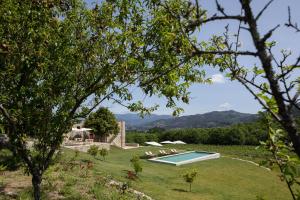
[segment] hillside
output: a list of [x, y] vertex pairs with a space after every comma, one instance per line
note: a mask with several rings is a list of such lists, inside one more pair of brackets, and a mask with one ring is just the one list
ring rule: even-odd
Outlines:
[[137, 114], [130, 113], [126, 114], [115, 114], [117, 120], [126, 122], [126, 129], [130, 130], [135, 129], [139, 128], [137, 127], [142, 127], [146, 124], [148, 124], [155, 121], [172, 118], [172, 116], [168, 115], [158, 115], [154, 114], [148, 115], [143, 118], [142, 118]]
[[152, 115], [148, 116], [143, 119], [141, 119], [138, 115], [134, 114], [122, 114], [116, 115], [118, 120], [122, 120], [126, 122], [126, 128], [129, 130], [136, 129], [140, 130], [144, 130], [152, 128], [157, 127], [168, 129], [177, 128], [202, 128], [217, 127], [221, 127], [239, 123], [250, 122], [256, 120], [259, 116], [255, 114], [242, 113], [231, 110], [229, 111], [215, 111], [207, 113], [177, 117], [173, 117], [168, 115]]
[[158, 127], [167, 129], [176, 128], [200, 128], [221, 127], [226, 126], [234, 124], [255, 121], [258, 117], [258, 115], [254, 114], [242, 113], [231, 110], [229, 111], [215, 111], [207, 113], [194, 115], [185, 116], [167, 119], [163, 119], [159, 120], [146, 124], [142, 127], [139, 128], [146, 129], [152, 128], [154, 127]]

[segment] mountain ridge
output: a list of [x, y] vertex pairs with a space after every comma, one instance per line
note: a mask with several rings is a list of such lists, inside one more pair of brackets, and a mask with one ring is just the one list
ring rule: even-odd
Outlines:
[[134, 129], [138, 129], [136, 128], [144, 125], [142, 124], [146, 124], [157, 120], [164, 119], [172, 118], [172, 116], [170, 115], [163, 115], [153, 114], [144, 116], [144, 118], [142, 118], [138, 115], [140, 114], [131, 113], [127, 113], [125, 114], [115, 114], [116, 118], [120, 121], [125, 121], [126, 123], [126, 129], [130, 130]]
[[[173, 117], [169, 115], [151, 115], [146, 119], [139, 119], [138, 114], [126, 114], [124, 115], [120, 114], [116, 115], [117, 119], [125, 121], [127, 125], [127, 130], [145, 130], [158, 127], [159, 128], [169, 129], [178, 128], [203, 128], [220, 127], [229, 126], [233, 124], [241, 123], [252, 122], [258, 119], [258, 114], [243, 113], [232, 110], [226, 111], [214, 111], [206, 113], [200, 114], [189, 115], [177, 117]], [[128, 120], [128, 115], [130, 117]]]

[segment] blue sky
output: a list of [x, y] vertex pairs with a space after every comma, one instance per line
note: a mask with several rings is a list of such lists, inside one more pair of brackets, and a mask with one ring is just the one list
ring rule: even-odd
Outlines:
[[[190, 87], [191, 97], [192, 97], [189, 104], [185, 104], [179, 103], [178, 105], [186, 110], [181, 115], [187, 115], [196, 114], [219, 110], [230, 110], [232, 109], [241, 112], [252, 113], [256, 113], [262, 108], [247, 90], [237, 82], [233, 82], [224, 78], [224, 74], [222, 74], [217, 70], [209, 67], [205, 67], [206, 71], [208, 77], [212, 77], [214, 84], [210, 85], [197, 84]], [[288, 5], [290, 5], [292, 10], [293, 19], [299, 23], [300, 23], [300, 12], [296, 12], [300, 9], [300, 0], [275, 0], [267, 12], [264, 14], [259, 22], [259, 28], [262, 34], [279, 24], [282, 26], [274, 34], [273, 39], [277, 41], [278, 45], [277, 50], [277, 54], [282, 49], [289, 49], [295, 54], [294, 57], [299, 56], [300, 53], [298, 49], [300, 44], [300, 33], [295, 34], [293, 30], [287, 29], [284, 25], [288, 18], [287, 9]], [[165, 108], [166, 99], [157, 97], [149, 98], [145, 98], [137, 87], [132, 90], [133, 96], [143, 100], [146, 105], [152, 105], [156, 103], [160, 105], [160, 108], [153, 113], [157, 114], [171, 114], [172, 110]], [[221, 23], [212, 23], [202, 28], [203, 31], [200, 33], [199, 40], [204, 40], [208, 38], [213, 34], [221, 34], [223, 33], [225, 25], [230, 22], [223, 22]], [[236, 14], [240, 13], [240, 9], [238, 0], [219, 0], [229, 14]], [[201, 0], [200, 2], [203, 8], [207, 10], [209, 14], [214, 14], [216, 10], [215, 0]], [[105, 102], [104, 106], [106, 106], [111, 109], [114, 113], [128, 113], [129, 111], [120, 105], [109, 102]], [[253, 48], [252, 42], [247, 32], [241, 35], [242, 41], [242, 48]], [[254, 13], [258, 13], [260, 9], [264, 6], [267, 1], [265, 0], [253, 0]], [[259, 61], [246, 57], [239, 61], [246, 66], [252, 66]], [[234, 28], [236, 24], [230, 23], [230, 27]], [[86, 0], [89, 4], [94, 1]], [[299, 72], [293, 76], [300, 76]], [[232, 29], [234, 35], [236, 29]]]

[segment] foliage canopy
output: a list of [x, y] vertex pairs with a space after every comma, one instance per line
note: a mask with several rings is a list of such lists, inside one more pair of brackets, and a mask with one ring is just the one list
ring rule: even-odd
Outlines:
[[[181, 41], [180, 50], [187, 53], [191, 51], [191, 46], [184, 38], [182, 34], [174, 34], [180, 27], [178, 23], [168, 25], [168, 20], [148, 10], [150, 6], [135, 0], [102, 1], [91, 9], [87, 8], [82, 0], [43, 1], [19, 0], [10, 0], [0, 2], [0, 105], [1, 119], [5, 132], [8, 136], [16, 154], [20, 155], [33, 179], [34, 193], [35, 199], [40, 199], [40, 185], [43, 173], [50, 165], [56, 150], [63, 141], [63, 134], [69, 131], [74, 120], [85, 116], [107, 99], [123, 104], [132, 111], [140, 111], [144, 113], [154, 110], [157, 106], [145, 108], [141, 102], [133, 98], [129, 88], [137, 85], [146, 96], [156, 95], [167, 97], [167, 106], [173, 108], [176, 115], [180, 110], [175, 104], [177, 100], [187, 102], [189, 94], [187, 87], [193, 82], [205, 82], [203, 70], [192, 69], [194, 62], [187, 63], [182, 61], [189, 59], [169, 52], [169, 45]], [[204, 58], [196, 59], [204, 63]]]
[[119, 129], [117, 121], [113, 113], [108, 110], [107, 108], [101, 107], [95, 112], [90, 114], [84, 123], [84, 126], [87, 127], [92, 128], [95, 134], [99, 136], [107, 136], [111, 134], [113, 134], [114, 135], [118, 133]]

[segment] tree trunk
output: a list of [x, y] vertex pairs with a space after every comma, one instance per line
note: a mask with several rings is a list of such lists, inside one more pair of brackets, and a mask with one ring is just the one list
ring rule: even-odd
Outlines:
[[42, 178], [41, 175], [33, 175], [32, 178], [32, 182], [34, 195], [34, 199], [36, 200], [40, 200], [41, 198], [41, 182]]
[[253, 14], [252, 10], [250, 6], [250, 0], [240, 0], [242, 7], [245, 12], [246, 20], [249, 26], [249, 30], [251, 34], [253, 42], [257, 50], [259, 58], [266, 75], [266, 77], [269, 82], [270, 88], [272, 92], [274, 98], [278, 107], [278, 113], [281, 118], [279, 121], [284, 128], [287, 132], [293, 144], [294, 149], [296, 154], [300, 157], [300, 134], [298, 131], [292, 115], [287, 109], [283, 99], [284, 99], [283, 94], [284, 94], [281, 90], [277, 79], [276, 78], [276, 74], [274, 69], [273, 69], [271, 56], [268, 52], [265, 43], [264, 37], [261, 38], [257, 28], [257, 22]]
[[192, 183], [190, 183], [190, 191], [191, 193], [191, 189]]

